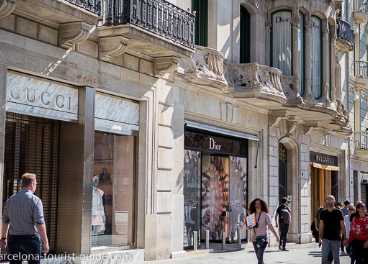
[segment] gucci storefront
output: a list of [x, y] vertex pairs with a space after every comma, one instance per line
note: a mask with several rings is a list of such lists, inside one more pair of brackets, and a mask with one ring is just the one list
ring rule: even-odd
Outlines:
[[136, 219], [135, 213], [137, 134], [139, 130], [139, 103], [134, 101], [98, 92], [88, 87], [79, 87], [34, 76], [8, 71], [7, 83], [3, 191], [3, 204], [12, 195], [17, 193], [21, 188], [21, 177], [24, 172], [36, 173], [38, 183], [36, 193], [43, 201], [45, 218], [51, 254], [67, 253], [82, 254], [98, 253], [102, 250], [132, 248], [136, 241], [135, 223]]
[[[246, 237], [245, 218], [247, 214], [248, 197], [247, 193], [248, 183], [248, 164], [247, 160], [248, 154], [248, 139], [259, 140], [255, 136], [238, 133], [223, 129], [215, 128], [187, 121], [185, 129], [184, 187], [184, 249], [192, 248], [195, 241], [199, 244], [205, 240], [205, 231], [209, 230], [210, 237], [209, 238], [211, 242], [221, 241], [223, 231], [226, 235], [226, 241], [229, 243], [236, 242], [238, 238], [238, 234], [237, 229], [241, 229], [241, 239], [245, 241]], [[197, 231], [198, 237], [193, 238], [193, 231]]]

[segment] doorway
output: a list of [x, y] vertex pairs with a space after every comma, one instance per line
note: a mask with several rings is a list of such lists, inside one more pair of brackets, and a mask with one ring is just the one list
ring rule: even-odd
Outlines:
[[283, 197], [287, 197], [287, 150], [285, 146], [283, 144], [279, 143], [279, 203], [281, 206], [282, 202], [283, 201], [281, 201]]

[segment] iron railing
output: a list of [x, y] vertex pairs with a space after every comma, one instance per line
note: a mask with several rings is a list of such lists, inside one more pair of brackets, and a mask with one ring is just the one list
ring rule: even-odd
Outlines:
[[364, 2], [360, 4], [359, 3], [359, 7], [358, 12], [368, 13], [368, 2]]
[[100, 4], [100, 0], [65, 0], [68, 2], [86, 10], [96, 14], [100, 14], [100, 9], [101, 11]]
[[343, 40], [350, 42], [353, 48], [355, 43], [355, 39], [353, 31], [353, 27], [349, 22], [342, 19], [338, 19], [337, 21], [338, 27], [337, 32], [337, 36]]
[[107, 26], [118, 25], [131, 24], [161, 36], [172, 41], [190, 48], [194, 50], [195, 40], [195, 15], [192, 14], [164, 0], [102, 0], [101, 15], [103, 19], [103, 24]]
[[364, 61], [356, 61], [355, 63], [356, 77], [361, 78], [368, 78], [368, 62]]
[[363, 131], [359, 132], [354, 132], [351, 139], [352, 139], [353, 148], [356, 150], [368, 150], [368, 131], [363, 132]]

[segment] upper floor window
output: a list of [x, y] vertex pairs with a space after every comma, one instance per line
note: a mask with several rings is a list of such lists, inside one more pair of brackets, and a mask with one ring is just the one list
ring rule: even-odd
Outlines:
[[271, 55], [271, 66], [280, 69], [284, 75], [291, 76], [292, 74], [292, 36], [291, 15], [291, 11], [279, 11], [272, 14], [271, 41], [272, 50]]
[[312, 90], [312, 94], [315, 99], [319, 99], [322, 95], [322, 23], [321, 19], [313, 15], [311, 19], [312, 24], [311, 35], [311, 70]]
[[240, 63], [249, 63], [250, 61], [250, 38], [251, 34], [250, 19], [250, 15], [248, 11], [245, 7], [241, 5], [240, 8]]
[[208, 0], [192, 0], [192, 10], [196, 12], [195, 25], [195, 44], [198, 45], [207, 47], [208, 43]]
[[304, 93], [305, 67], [305, 55], [304, 51], [305, 43], [305, 37], [304, 24], [305, 26], [304, 18], [304, 14], [301, 12], [299, 12], [300, 22], [298, 32], [298, 51], [299, 67], [299, 71], [298, 76], [299, 74], [299, 80], [300, 94], [303, 95]]

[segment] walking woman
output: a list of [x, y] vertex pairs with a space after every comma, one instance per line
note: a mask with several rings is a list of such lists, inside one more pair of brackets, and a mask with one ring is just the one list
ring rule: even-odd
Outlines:
[[256, 198], [248, 205], [248, 212], [251, 216], [251, 214], [255, 214], [256, 222], [256, 226], [252, 228], [247, 228], [248, 230], [252, 230], [252, 240], [255, 252], [258, 260], [258, 264], [264, 264], [263, 259], [264, 252], [266, 247], [268, 243], [267, 234], [269, 228], [276, 238], [277, 242], [280, 241], [278, 236], [272, 224], [270, 214], [269, 208], [266, 202], [260, 198]]
[[365, 203], [358, 204], [356, 209], [357, 211], [357, 215], [354, 219], [352, 223], [350, 235], [347, 241], [347, 245], [351, 243], [356, 261], [356, 264], [368, 264], [368, 217], [366, 213], [367, 209]]

